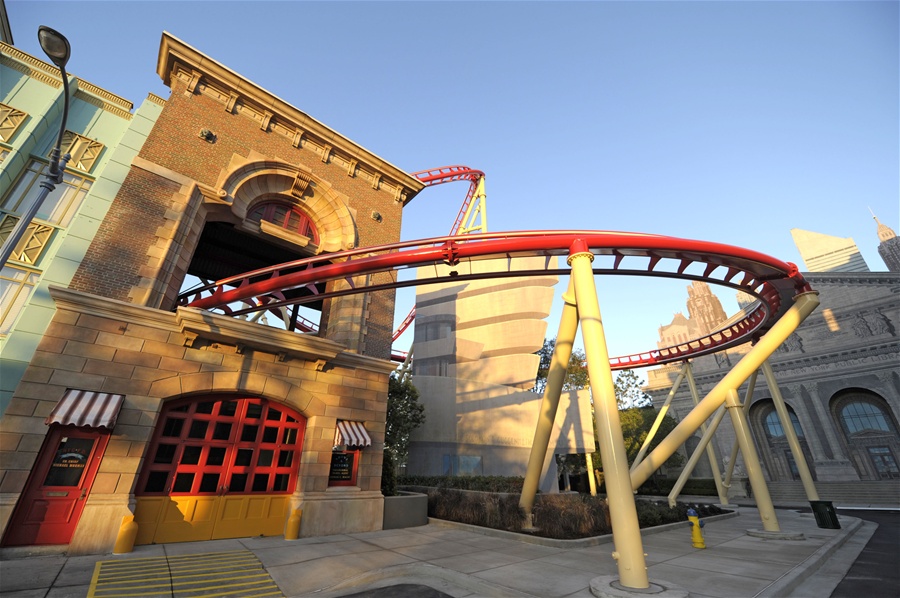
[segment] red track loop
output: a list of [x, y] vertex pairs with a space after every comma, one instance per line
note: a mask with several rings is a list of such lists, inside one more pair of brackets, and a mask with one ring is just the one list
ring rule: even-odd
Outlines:
[[[245, 301], [250, 307], [227, 311], [234, 315], [350, 294], [449, 281], [569, 273], [568, 269], [558, 267], [552, 257], [568, 255], [573, 244], [579, 240], [595, 257], [592, 267], [595, 274], [647, 276], [697, 280], [741, 290], [760, 299], [728, 327], [707, 336], [674, 346], [610, 359], [613, 370], [671, 362], [714, 352], [758, 338], [787, 310], [796, 294], [812, 290], [794, 265], [757, 252], [728, 245], [656, 235], [608, 231], [523, 231], [434, 238], [352, 250], [285, 263], [219, 281], [191, 292], [194, 298], [180, 297], [180, 304], [205, 309], [226, 309], [228, 304]], [[353, 284], [353, 277], [432, 265], [482, 260], [506, 258], [509, 270], [473, 275], [462, 275], [455, 270], [411, 280], [359, 287]], [[349, 288], [290, 301], [282, 299], [281, 291], [300, 288], [335, 280], [344, 280]], [[518, 270], [512, 257], [547, 256], [544, 269]]]
[[468, 192], [455, 221], [448, 235], [456, 235], [465, 217], [474, 195], [478, 180], [484, 177], [484, 172], [464, 166], [447, 166], [440, 168], [416, 172], [411, 174], [427, 186], [429, 186], [462, 180], [470, 181], [470, 186]]

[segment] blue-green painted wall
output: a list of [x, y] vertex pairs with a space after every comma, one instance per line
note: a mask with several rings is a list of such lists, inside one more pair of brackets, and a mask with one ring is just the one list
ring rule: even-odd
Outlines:
[[[48, 290], [50, 285], [68, 286], [119, 189], [131, 165], [162, 110], [159, 104], [146, 99], [132, 115], [108, 110], [80, 98], [81, 93], [93, 96], [88, 85], [80, 90], [78, 78], [70, 77], [70, 109], [66, 129], [103, 143], [104, 149], [89, 176], [95, 181], [70, 225], [56, 232], [38, 265], [42, 272], [40, 281], [6, 337], [0, 337], [0, 417], [4, 412], [56, 310]], [[63, 102], [63, 86], [55, 87], [14, 67], [19, 51], [4, 45], [0, 65], [0, 102], [26, 112], [28, 116], [8, 143], [0, 145], [11, 152], [0, 165], [0, 199], [10, 189], [32, 158], [45, 158], [55, 143], [58, 134]], [[55, 76], [58, 83], [58, 71], [47, 65], [41, 76]], [[47, 383], [47, 380], [26, 380], [25, 383]]]

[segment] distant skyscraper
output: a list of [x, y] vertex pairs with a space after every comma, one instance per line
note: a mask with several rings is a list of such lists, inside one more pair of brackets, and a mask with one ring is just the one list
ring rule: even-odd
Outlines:
[[806, 266], [806, 272], [866, 272], [870, 271], [858, 248], [852, 238], [842, 238], [799, 229], [790, 229], [795, 244]]
[[900, 272], [900, 237], [889, 227], [881, 223], [873, 213], [873, 217], [877, 224], [877, 232], [880, 242], [878, 247], [878, 251], [890, 272]]

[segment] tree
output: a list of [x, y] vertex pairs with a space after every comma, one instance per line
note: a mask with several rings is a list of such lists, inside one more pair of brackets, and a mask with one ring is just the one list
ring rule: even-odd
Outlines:
[[[657, 416], [657, 411], [649, 407], [634, 407], [621, 410], [619, 414], [626, 451], [627, 458], [629, 465], [633, 463], [649, 433]], [[676, 427], [677, 421], [669, 415], [665, 415], [660, 424], [648, 449], [648, 454]], [[676, 451], [665, 463], [666, 467], [678, 467], [684, 463], [684, 457]]]
[[632, 370], [625, 370], [617, 373], [614, 383], [617, 402], [620, 410], [633, 407], [648, 407], [652, 405], [652, 400], [650, 396], [641, 389], [641, 381], [636, 373]]
[[388, 401], [385, 429], [385, 447], [383, 459], [381, 485], [382, 494], [389, 496], [396, 496], [396, 465], [404, 463], [408, 456], [410, 433], [425, 422], [424, 406], [418, 402], [419, 393], [408, 377], [401, 376], [398, 372], [393, 372], [389, 378]]
[[[567, 374], [563, 386], [563, 390], [579, 390], [589, 387], [589, 380], [585, 352], [581, 349], [576, 348], [572, 351], [567, 368]], [[535, 383], [534, 392], [542, 394], [545, 390], [550, 367], [557, 339], [545, 339], [542, 348], [536, 353], [541, 357]]]
[[408, 456], [410, 433], [425, 422], [424, 406], [418, 402], [419, 393], [408, 377], [401, 379], [398, 373], [394, 371], [389, 378], [388, 403], [385, 428], [385, 451], [390, 453], [394, 462], [398, 464], [404, 463]]

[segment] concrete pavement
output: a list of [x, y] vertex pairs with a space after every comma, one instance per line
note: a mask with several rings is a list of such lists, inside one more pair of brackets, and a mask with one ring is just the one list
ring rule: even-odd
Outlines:
[[[442, 596], [591, 597], [591, 581], [601, 576], [618, 576], [610, 536], [568, 541], [542, 539], [433, 520], [423, 527], [285, 541], [282, 537], [252, 538], [136, 547], [131, 554], [70, 557], [20, 549], [0, 550], [0, 594], [5, 598], [43, 598], [119, 596], [163, 597], [284, 595], [335, 598], [353, 595], [369, 596], [432, 597]], [[812, 514], [778, 509], [779, 524], [786, 535], [802, 534], [802, 540], [769, 539], [747, 534], [762, 527], [756, 508], [741, 506], [732, 514], [708, 518], [703, 529], [707, 549], [693, 549], [687, 522], [642, 530], [650, 582], [674, 585], [696, 597], [751, 597], [788, 596], [822, 598], [829, 596], [867, 543], [877, 525], [838, 513], [842, 529], [819, 529]], [[120, 571], [132, 570], [131, 578]]]

